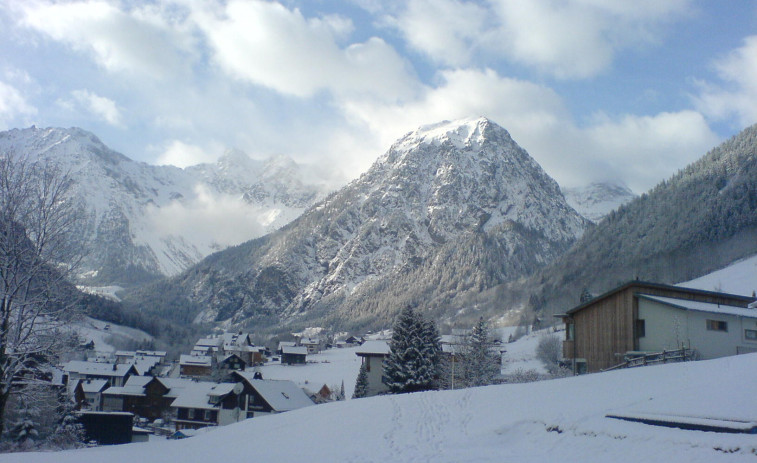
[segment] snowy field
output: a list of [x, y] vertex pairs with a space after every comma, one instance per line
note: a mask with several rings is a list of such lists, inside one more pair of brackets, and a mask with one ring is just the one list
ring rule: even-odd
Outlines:
[[748, 258], [738, 261], [722, 269], [696, 279], [686, 282], [680, 283], [679, 286], [714, 291], [750, 296], [752, 295], [753, 291], [757, 291], [757, 256], [753, 256]]
[[290, 462], [306, 460], [312, 462], [541, 462], [550, 461], [592, 463], [653, 462], [684, 462], [757, 461], [757, 435], [715, 433], [664, 428], [606, 418], [605, 414], [635, 414], [650, 413], [732, 420], [757, 421], [755, 389], [757, 382], [757, 353], [708, 361], [646, 367], [535, 383], [503, 385], [471, 389], [386, 396], [332, 403], [250, 420], [179, 441], [163, 441], [53, 453], [0, 455], [0, 462], [71, 463], [143, 463], [231, 461]]
[[85, 316], [82, 320], [72, 325], [84, 342], [94, 341], [94, 352], [99, 353], [112, 353], [119, 349], [114, 344], [127, 344], [139, 343], [152, 340], [152, 336], [140, 330], [95, 319]]
[[359, 347], [329, 349], [319, 354], [307, 355], [307, 365], [282, 365], [278, 363], [270, 363], [258, 368], [265, 379], [283, 379], [293, 381], [300, 387], [316, 392], [325, 384], [329, 387], [337, 386], [337, 393], [343, 381], [345, 386], [345, 394], [347, 398], [351, 397], [354, 389], [361, 362], [356, 353]]

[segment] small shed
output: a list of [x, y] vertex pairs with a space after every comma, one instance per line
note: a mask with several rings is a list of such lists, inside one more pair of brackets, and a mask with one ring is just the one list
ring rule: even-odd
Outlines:
[[302, 346], [282, 346], [281, 363], [284, 364], [293, 365], [298, 364], [306, 364], [306, 359], [308, 352], [307, 348]]

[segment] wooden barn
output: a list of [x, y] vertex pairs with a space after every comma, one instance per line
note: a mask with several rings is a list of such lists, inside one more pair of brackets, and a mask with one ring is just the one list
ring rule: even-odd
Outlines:
[[[574, 308], [559, 316], [566, 322], [566, 337], [563, 343], [563, 357], [570, 362], [576, 373], [601, 371], [621, 363], [628, 353], [640, 353], [661, 349], [692, 348], [702, 352], [702, 358], [713, 358], [732, 351], [728, 356], [757, 349], [757, 338], [753, 341], [749, 339], [752, 332], [757, 329], [757, 309], [748, 308], [755, 298], [640, 281], [631, 281]], [[726, 327], [730, 322], [732, 336], [726, 338], [718, 328]]]

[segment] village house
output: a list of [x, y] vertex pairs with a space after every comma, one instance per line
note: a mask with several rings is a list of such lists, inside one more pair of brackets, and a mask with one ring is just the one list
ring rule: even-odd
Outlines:
[[368, 391], [366, 396], [374, 396], [379, 394], [388, 390], [388, 388], [383, 382], [383, 362], [390, 352], [389, 344], [385, 341], [365, 341], [355, 353], [362, 359], [362, 364], [365, 365], [368, 379]]
[[133, 364], [122, 364], [81, 361], [70, 361], [62, 366], [68, 377], [68, 383], [72, 388], [76, 386], [77, 381], [89, 379], [103, 379], [107, 381], [109, 386], [123, 386], [128, 378], [133, 375], [138, 375], [138, 372]]
[[179, 359], [180, 377], [198, 378], [209, 377], [212, 373], [214, 360], [214, 356], [210, 355], [190, 355], [182, 354]]
[[576, 373], [601, 371], [622, 363], [626, 357], [668, 350], [691, 349], [701, 360], [757, 351], [757, 309], [748, 307], [754, 298], [737, 295], [638, 281], [632, 281], [577, 306], [561, 316], [566, 324], [566, 337], [563, 343], [563, 356], [571, 365]]
[[293, 347], [297, 346], [297, 342], [295, 341], [280, 341], [278, 344], [277, 348], [276, 353], [280, 355], [283, 353], [283, 348], [286, 347]]
[[211, 426], [222, 426], [241, 421], [247, 418], [246, 414], [241, 407], [245, 404], [244, 384], [240, 383], [226, 383], [197, 382], [187, 385], [182, 389], [171, 405], [175, 412], [174, 422], [177, 430], [188, 429], [196, 429]]
[[85, 409], [95, 411], [102, 411], [103, 399], [102, 393], [108, 388], [108, 381], [103, 379], [85, 379], [83, 380], [79, 380], [74, 388], [74, 397], [78, 409]]
[[301, 338], [299, 341], [299, 345], [307, 349], [307, 354], [318, 354], [321, 350], [321, 343], [320, 339], [316, 338]]
[[299, 388], [294, 382], [286, 380], [273, 380], [257, 379], [254, 373], [249, 372], [233, 372], [233, 378], [245, 384], [246, 402], [243, 406], [246, 413], [246, 417], [250, 418], [289, 411], [309, 406], [314, 404], [303, 389]]
[[289, 365], [302, 364], [306, 364], [306, 357], [308, 353], [307, 348], [303, 346], [288, 346], [286, 345], [281, 347], [281, 363]]
[[138, 416], [152, 420], [163, 417], [168, 410], [175, 397], [169, 396], [170, 387], [165, 384], [165, 378], [145, 376], [131, 376], [123, 387], [111, 387], [103, 392], [103, 411], [110, 411], [129, 412]]

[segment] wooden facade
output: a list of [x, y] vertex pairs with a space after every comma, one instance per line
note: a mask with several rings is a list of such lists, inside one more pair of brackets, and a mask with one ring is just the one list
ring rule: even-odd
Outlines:
[[567, 325], [566, 338], [563, 344], [563, 358], [572, 361], [576, 372], [596, 372], [620, 363], [627, 352], [639, 350], [639, 337], [637, 332], [638, 308], [638, 294], [666, 297], [741, 307], [746, 307], [754, 298], [638, 281], [632, 281], [572, 309], [562, 316]]

